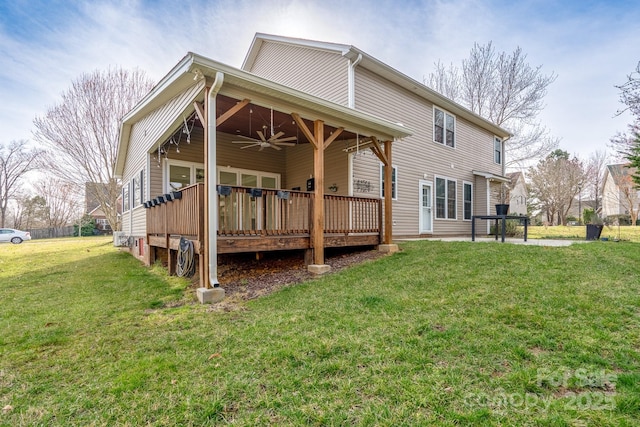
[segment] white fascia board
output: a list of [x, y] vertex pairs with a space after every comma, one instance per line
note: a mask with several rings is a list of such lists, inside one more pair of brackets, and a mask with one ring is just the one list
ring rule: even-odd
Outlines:
[[509, 183], [512, 181], [507, 177], [487, 172], [472, 170], [473, 175], [478, 176], [485, 178], [489, 180], [501, 182], [505, 183]]

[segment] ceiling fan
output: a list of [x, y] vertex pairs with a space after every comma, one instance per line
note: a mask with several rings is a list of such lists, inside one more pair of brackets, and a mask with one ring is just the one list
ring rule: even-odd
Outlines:
[[[271, 109], [271, 118], [270, 137], [265, 136], [268, 128], [265, 124], [262, 130], [255, 131], [260, 139], [242, 136], [248, 140], [243, 141], [231, 141], [235, 144], [249, 144], [239, 148], [243, 149], [253, 147], [259, 147], [258, 151], [262, 151], [265, 148], [269, 147], [278, 150], [282, 150], [281, 146], [295, 146], [296, 142], [290, 142], [298, 139], [294, 136], [290, 137], [281, 138], [285, 133], [281, 131], [277, 133], [274, 132], [273, 117], [273, 109]], [[253, 114], [251, 110], [249, 114]], [[251, 134], [251, 128], [249, 133]]]

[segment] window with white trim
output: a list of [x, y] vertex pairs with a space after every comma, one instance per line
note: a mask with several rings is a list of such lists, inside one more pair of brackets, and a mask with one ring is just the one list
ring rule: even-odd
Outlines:
[[[392, 200], [397, 200], [397, 167], [392, 165]], [[384, 165], [380, 164], [381, 187], [381, 198], [384, 198], [385, 190], [385, 182]]]
[[179, 190], [187, 186], [197, 183], [204, 182], [204, 164], [174, 160], [170, 159], [166, 161], [166, 168], [164, 188], [164, 192]]
[[141, 170], [137, 175], [132, 178], [132, 208], [135, 208], [143, 203], [144, 203], [144, 187], [143, 183], [144, 177], [144, 170]]
[[494, 162], [497, 164], [502, 164], [503, 150], [503, 143], [502, 139], [496, 136], [494, 138]]
[[434, 106], [433, 131], [433, 140], [438, 143], [451, 147], [455, 147], [455, 116], [439, 108]]
[[473, 187], [472, 183], [468, 182], [463, 182], [463, 220], [471, 220], [473, 213]]
[[129, 210], [130, 208], [130, 183], [128, 182], [122, 186], [122, 211], [125, 212]]
[[457, 217], [456, 207], [457, 203], [457, 198], [456, 181], [451, 179], [440, 177], [435, 177], [436, 209], [436, 219], [456, 219]]

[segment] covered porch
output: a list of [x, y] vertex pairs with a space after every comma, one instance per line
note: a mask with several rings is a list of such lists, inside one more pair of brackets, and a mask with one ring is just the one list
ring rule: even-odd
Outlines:
[[[312, 252], [315, 247], [313, 239], [313, 217], [315, 196], [314, 192], [274, 190], [234, 186], [218, 186], [216, 200], [219, 214], [216, 244], [218, 254], [286, 250], [307, 250], [307, 260], [312, 261]], [[200, 283], [204, 284], [205, 237], [204, 232], [204, 183], [198, 183], [161, 197], [156, 197], [147, 206], [147, 240], [150, 251], [150, 263], [160, 258], [167, 264], [170, 275], [175, 273], [177, 253], [181, 236], [191, 240], [199, 261]], [[379, 245], [383, 240], [382, 214], [383, 207], [381, 199], [330, 195], [324, 195], [324, 218], [323, 235], [324, 247], [370, 246]]]
[[[352, 174], [348, 164], [351, 150], [371, 150], [381, 162], [383, 181], [392, 182], [392, 143], [410, 134], [402, 125], [390, 123], [361, 112], [286, 87], [190, 53], [158, 86], [159, 94], [150, 94], [147, 106], [144, 102], [124, 121], [122, 137], [124, 141], [144, 140], [153, 138], [156, 142], [146, 148], [148, 197], [143, 214], [150, 263], [164, 255], [171, 274], [175, 267], [175, 254], [181, 237], [191, 240], [199, 260], [200, 280], [199, 298], [210, 289], [217, 288], [217, 253], [259, 252], [292, 249], [305, 249], [309, 272], [324, 273], [330, 268], [324, 262], [324, 247], [379, 245], [383, 250], [392, 248], [392, 200], [390, 191], [382, 197], [353, 197], [352, 192]], [[131, 214], [130, 225], [134, 228], [139, 214]], [[151, 111], [152, 105], [161, 105], [154, 112], [145, 116], [145, 110]]]

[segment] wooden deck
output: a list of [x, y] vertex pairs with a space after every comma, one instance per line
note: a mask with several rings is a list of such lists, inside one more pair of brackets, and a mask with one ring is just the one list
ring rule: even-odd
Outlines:
[[[219, 186], [217, 199], [219, 215], [218, 221], [217, 246], [218, 254], [301, 249], [313, 249], [312, 219], [314, 194], [309, 192], [260, 189], [232, 186]], [[159, 248], [165, 249], [170, 273], [172, 274], [180, 236], [193, 241], [196, 255], [204, 252], [204, 184], [196, 184], [182, 189], [172, 201], [161, 201], [147, 209], [147, 242], [150, 248], [150, 263], [154, 262]], [[331, 195], [325, 195], [324, 247], [369, 246], [381, 243], [382, 217], [382, 201], [378, 199]]]

